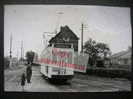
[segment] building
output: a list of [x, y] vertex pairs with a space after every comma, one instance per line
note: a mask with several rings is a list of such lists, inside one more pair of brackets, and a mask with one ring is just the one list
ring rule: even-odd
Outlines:
[[130, 47], [125, 51], [123, 51], [116, 53], [110, 57], [112, 65], [122, 65], [120, 66], [125, 65], [123, 66], [128, 65], [126, 66], [131, 66], [131, 62], [132, 58], [131, 59], [132, 52], [131, 51], [131, 47]]
[[49, 46], [52, 46], [53, 43], [56, 47], [63, 48], [69, 47], [70, 49], [71, 45], [74, 49], [74, 51], [78, 51], [78, 42], [79, 38], [78, 38], [76, 34], [75, 36], [75, 33], [67, 26], [62, 27], [61, 25], [60, 32], [53, 37], [49, 40]]

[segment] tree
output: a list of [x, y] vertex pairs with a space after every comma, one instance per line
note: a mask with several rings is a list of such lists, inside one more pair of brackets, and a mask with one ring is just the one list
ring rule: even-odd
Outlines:
[[35, 53], [33, 51], [30, 51], [26, 52], [26, 57], [28, 64], [32, 64], [33, 62]]
[[86, 42], [85, 43], [84, 48], [84, 52], [88, 54], [89, 54], [89, 62], [87, 62], [91, 65], [97, 64], [95, 63], [99, 60], [97, 59], [102, 59], [103, 57], [104, 61], [107, 57], [107, 56], [110, 52], [110, 50], [107, 44], [103, 43], [98, 43], [94, 40], [92, 40], [91, 38]]
[[94, 65], [96, 61], [95, 61], [97, 57], [98, 52], [95, 46], [96, 46], [96, 41], [95, 41], [90, 38], [86, 43], [85, 41], [85, 44], [83, 48], [84, 48], [84, 52], [88, 54], [89, 54], [89, 62], [87, 62], [91, 65]]
[[105, 59], [110, 52], [110, 50], [107, 44], [103, 43], [97, 43], [96, 46], [95, 46], [98, 52], [101, 56], [102, 57], [103, 55], [104, 59]]

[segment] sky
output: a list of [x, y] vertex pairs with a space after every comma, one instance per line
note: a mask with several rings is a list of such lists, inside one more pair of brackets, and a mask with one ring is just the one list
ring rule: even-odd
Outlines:
[[[24, 54], [25, 53], [30, 50], [34, 51], [40, 55], [41, 51], [46, 47], [46, 39], [49, 40], [50, 38], [45, 32], [53, 33], [57, 28], [58, 33], [60, 30], [60, 26], [64, 26], [67, 25], [79, 38], [79, 52], [81, 49], [81, 23], [83, 23], [85, 27], [84, 29], [83, 42], [85, 42], [90, 38], [98, 42], [102, 42], [108, 44], [111, 50], [112, 54], [115, 53], [128, 49], [129, 48], [127, 47], [132, 45], [131, 39], [132, 41], [132, 36], [130, 12], [130, 8], [126, 7], [101, 6], [79, 5], [5, 5], [4, 8], [4, 56], [9, 56], [10, 46], [10, 36], [12, 33], [12, 56], [15, 57], [20, 57], [21, 55], [21, 42], [23, 41]], [[45, 39], [44, 41], [43, 34], [45, 34]], [[61, 12], [63, 14], [58, 14]]]

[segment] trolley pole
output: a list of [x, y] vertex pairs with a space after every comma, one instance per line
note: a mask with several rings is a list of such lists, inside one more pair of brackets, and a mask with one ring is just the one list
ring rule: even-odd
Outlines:
[[59, 33], [58, 32], [57, 30], [59, 26], [61, 18], [61, 14], [62, 15], [65, 13], [61, 12], [56, 13], [60, 16], [57, 17], [57, 21], [55, 30], [55, 34]]

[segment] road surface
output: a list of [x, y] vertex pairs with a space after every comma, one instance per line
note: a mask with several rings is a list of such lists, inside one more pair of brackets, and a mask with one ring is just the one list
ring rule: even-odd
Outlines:
[[[31, 81], [31, 84], [27, 84], [26, 82], [25, 88], [25, 92], [104, 92], [121, 91], [131, 91], [131, 82], [129, 80], [120, 78], [107, 78], [94, 76], [82, 75], [76, 74], [72, 80], [67, 82], [68, 83], [59, 84], [55, 84], [51, 83], [47, 80], [43, 78], [41, 73], [40, 72], [40, 67], [34, 66], [33, 68], [32, 66], [33, 73]], [[26, 69], [24, 68], [20, 68], [22, 69], [14, 70], [5, 70], [5, 85], [4, 87], [5, 91], [22, 91], [22, 89], [20, 83], [20, 79], [22, 72]], [[25, 67], [24, 65], [23, 67]]]

